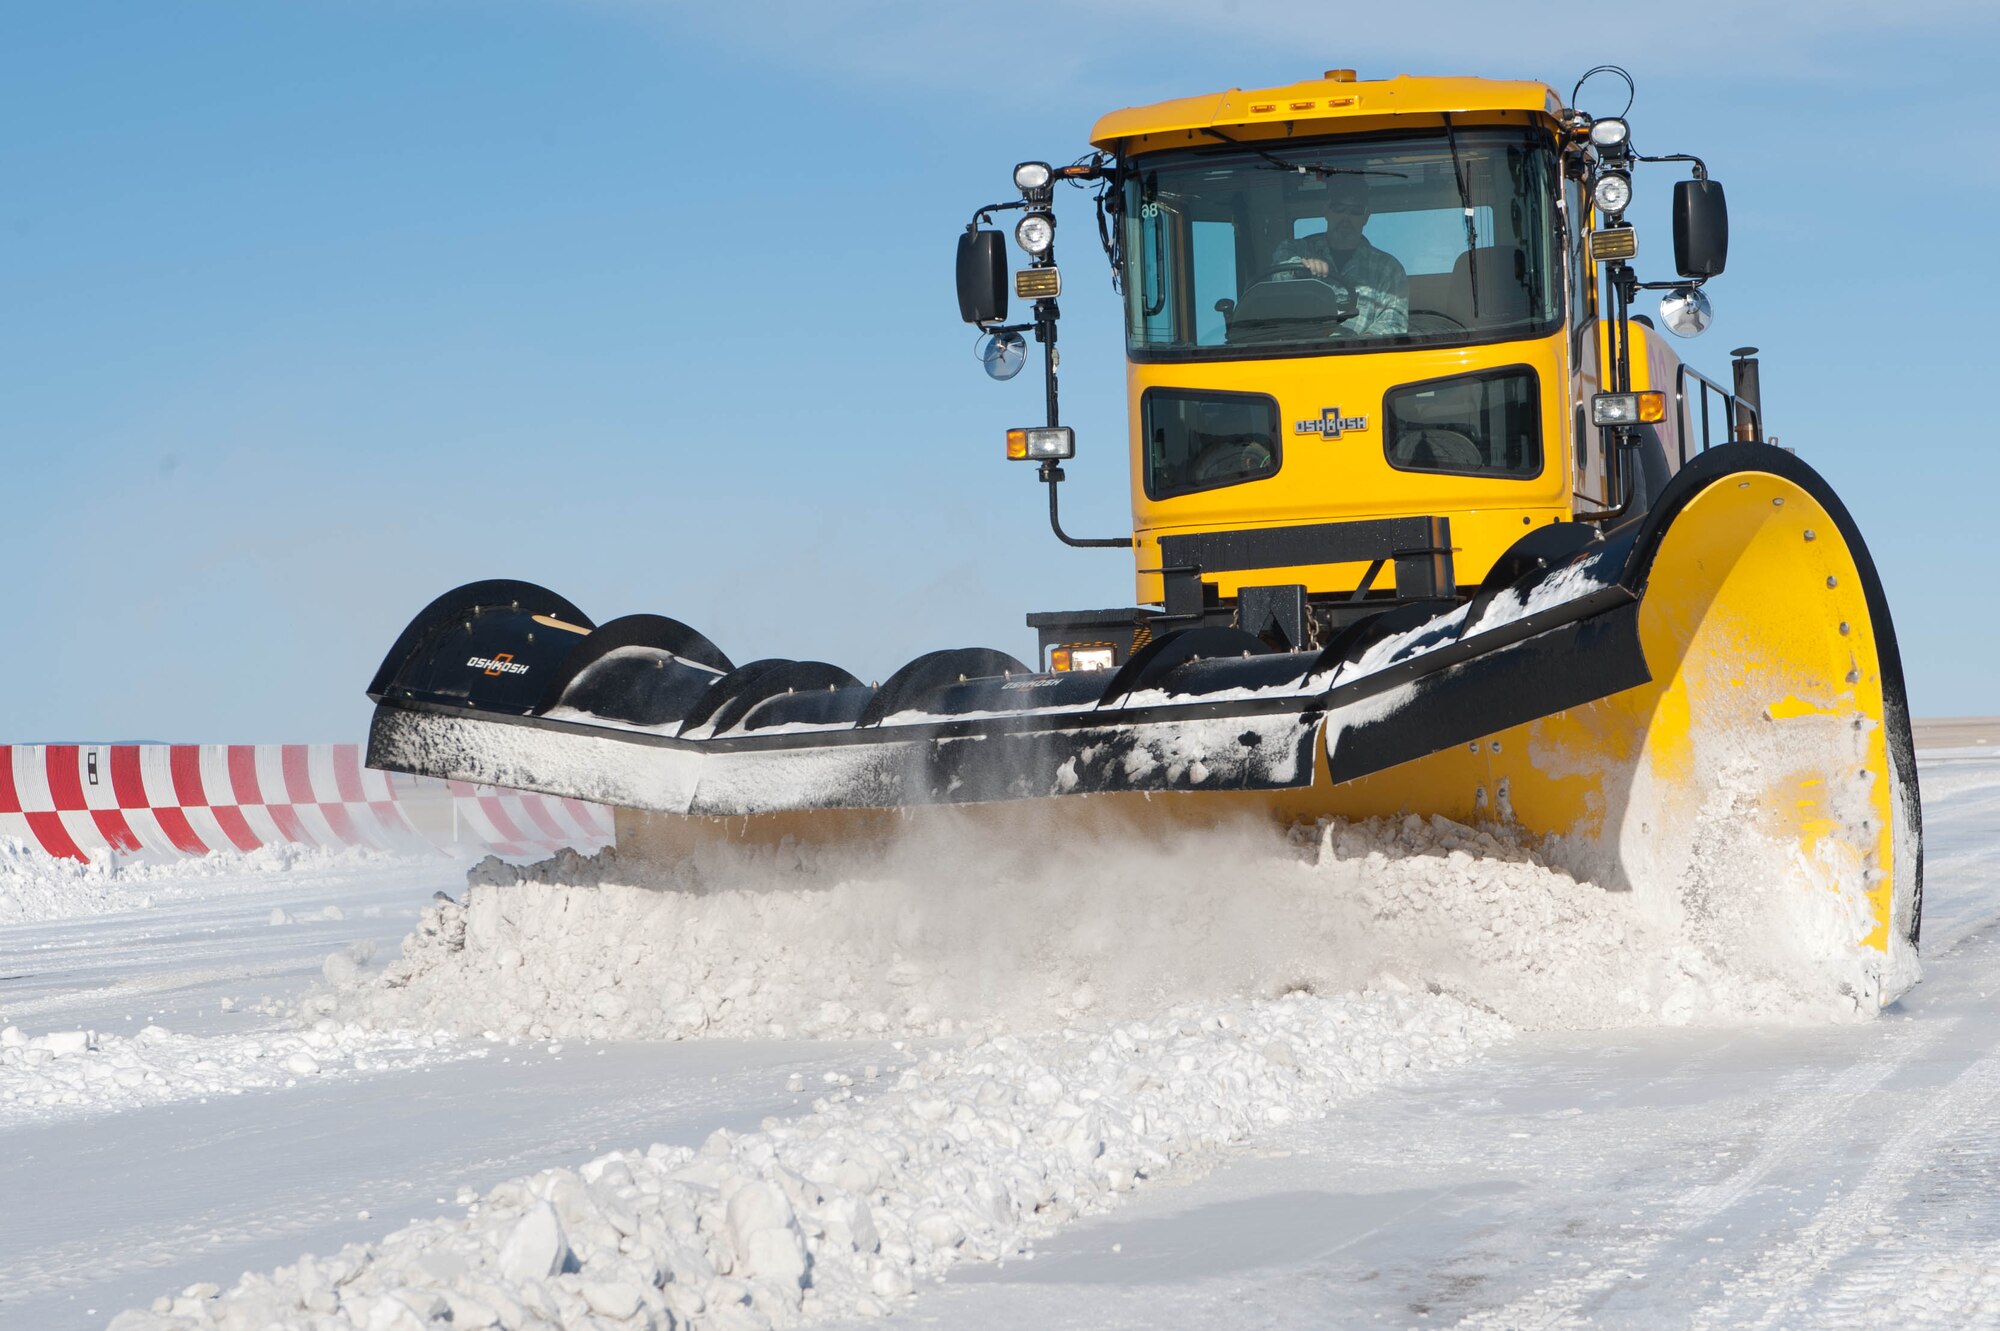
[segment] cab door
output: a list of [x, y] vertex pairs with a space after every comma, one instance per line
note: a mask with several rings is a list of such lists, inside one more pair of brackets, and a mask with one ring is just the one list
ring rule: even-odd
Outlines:
[[1568, 295], [1569, 350], [1570, 364], [1568, 417], [1571, 431], [1572, 489], [1578, 509], [1600, 509], [1610, 506], [1602, 433], [1591, 424], [1590, 401], [1600, 389], [1602, 356], [1601, 326], [1597, 317], [1599, 291], [1596, 268], [1588, 253], [1588, 238], [1592, 222], [1589, 203], [1578, 180], [1565, 178], [1562, 195], [1569, 286]]

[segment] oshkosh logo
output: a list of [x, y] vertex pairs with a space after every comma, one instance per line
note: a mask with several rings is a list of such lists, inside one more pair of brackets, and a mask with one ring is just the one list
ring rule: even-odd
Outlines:
[[1347, 431], [1360, 431], [1368, 429], [1368, 419], [1366, 415], [1342, 416], [1338, 407], [1323, 408], [1320, 418], [1300, 420], [1296, 423], [1295, 434], [1318, 434], [1327, 439], [1338, 439]]
[[512, 653], [499, 653], [491, 657], [474, 656], [468, 660], [467, 667], [482, 670], [486, 676], [514, 675], [529, 673], [529, 666], [515, 662]]

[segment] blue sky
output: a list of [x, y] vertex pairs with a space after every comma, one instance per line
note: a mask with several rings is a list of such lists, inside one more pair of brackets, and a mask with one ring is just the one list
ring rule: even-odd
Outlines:
[[[1286, 82], [1327, 68], [1545, 78], [1563, 91], [1592, 63], [1623, 62], [1639, 80], [1634, 129], [1643, 149], [1697, 151], [1730, 190], [1731, 269], [1711, 286], [1719, 317], [1689, 359], [1720, 379], [1730, 346], [1760, 345], [1771, 430], [1829, 477], [1861, 522], [1888, 585], [1918, 715], [1992, 712], [1995, 451], [1984, 409], [2000, 177], [1983, 90], [2000, 47], [2000, 11], [1988, 4], [1688, 4], [1597, 20], [1440, 0], [1400, 24], [1374, 5], [1086, 1], [1046, 9], [965, 5], [328, 0], [66, 3], [0, 7], [0, 411], [9, 498], [0, 555], [11, 572], [13, 647], [0, 660], [6, 739], [336, 740], [363, 733], [366, 680], [409, 615], [450, 585], [492, 575], [541, 581], [600, 619], [644, 609], [690, 621], [735, 657], [817, 656], [877, 679], [924, 649], [978, 644], [1031, 653], [1024, 612], [1130, 603], [1129, 555], [1059, 547], [1030, 468], [1002, 460], [1001, 431], [1039, 418], [1038, 376], [993, 385], [980, 371], [951, 294], [951, 246], [974, 205], [1004, 198], [1015, 160], [1075, 158], [1100, 112], [1192, 92]], [[1065, 198], [1064, 403], [1081, 442], [1064, 494], [1066, 526], [1089, 535], [1125, 531], [1123, 373], [1116, 309], [1080, 192]], [[1642, 178], [1634, 218], [1663, 254], [1665, 174]]]

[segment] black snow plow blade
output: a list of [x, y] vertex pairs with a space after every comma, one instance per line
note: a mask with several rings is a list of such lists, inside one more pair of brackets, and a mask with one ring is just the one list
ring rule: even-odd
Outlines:
[[435, 600], [406, 629], [368, 690], [378, 704], [369, 741], [370, 766], [548, 793], [654, 812], [717, 815], [1047, 798], [1079, 793], [1276, 790], [1311, 784], [1321, 728], [1329, 728], [1329, 775], [1343, 781], [1646, 681], [1631, 589], [1618, 580], [1634, 546], [1630, 537], [1598, 547], [1565, 570], [1541, 570], [1462, 605], [1408, 604], [1351, 627], [1319, 653], [1275, 652], [1247, 632], [1203, 627], [1158, 637], [1117, 671], [1044, 674], [1002, 652], [973, 648], [928, 653], [875, 687], [821, 661], [759, 660], [739, 667], [699, 633], [666, 617], [636, 614], [597, 625], [564, 598], [531, 583], [499, 580], [468, 584]]
[[[469, 583], [435, 600], [403, 631], [367, 691], [378, 704], [368, 745], [370, 765], [666, 813], [717, 815], [1047, 798], [1080, 793], [1279, 790], [1313, 783], [1316, 742], [1325, 734], [1325, 780], [1350, 780], [1646, 684], [1651, 678], [1638, 614], [1658, 549], [1684, 505], [1747, 466], [1804, 479], [1834, 503], [1818, 476], [1779, 450], [1743, 444], [1713, 451], [1685, 470], [1650, 514], [1552, 566], [1531, 566], [1465, 602], [1407, 603], [1350, 626], [1319, 652], [1275, 652], [1249, 633], [1203, 627], [1158, 636], [1117, 671], [1045, 674], [1002, 652], [974, 647], [928, 653], [874, 686], [826, 662], [765, 659], [738, 666], [701, 633], [662, 615], [631, 615], [598, 625], [563, 597], [525, 581]], [[1901, 707], [1899, 667], [1891, 706]]]

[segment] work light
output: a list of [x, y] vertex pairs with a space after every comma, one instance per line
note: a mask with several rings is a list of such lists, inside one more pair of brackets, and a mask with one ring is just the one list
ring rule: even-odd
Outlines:
[[1601, 150], [1621, 152], [1629, 146], [1629, 124], [1621, 118], [1609, 117], [1595, 121], [1590, 130], [1590, 141]]
[[1047, 252], [1052, 244], [1054, 224], [1051, 216], [1040, 213], [1032, 213], [1022, 218], [1015, 228], [1015, 239], [1025, 252], [1037, 257]]
[[1041, 191], [1049, 186], [1052, 176], [1051, 168], [1047, 163], [1031, 161], [1018, 164], [1014, 170], [1013, 178], [1016, 186], [1024, 193], [1031, 193]]
[[1593, 202], [1600, 212], [1614, 217], [1622, 213], [1631, 201], [1632, 191], [1630, 177], [1622, 172], [1608, 171], [1599, 175], [1593, 188]]

